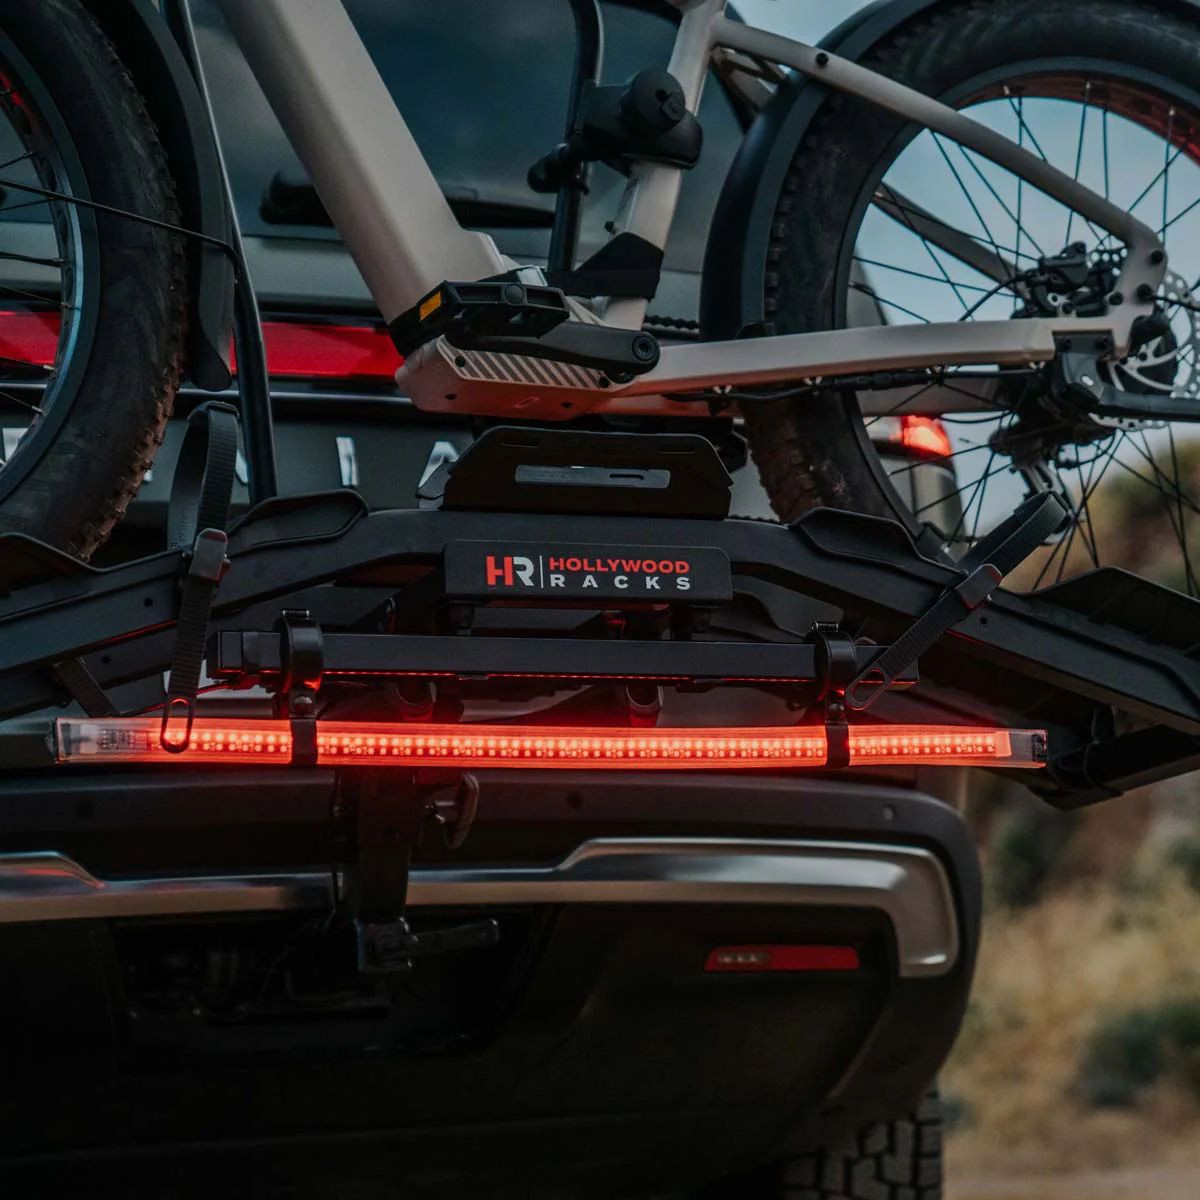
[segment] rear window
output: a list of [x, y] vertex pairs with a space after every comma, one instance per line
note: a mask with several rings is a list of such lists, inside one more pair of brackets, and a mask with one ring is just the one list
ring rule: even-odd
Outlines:
[[[349, 12], [441, 185], [449, 193], [552, 211], [554, 198], [531, 193], [524, 181], [528, 165], [562, 139], [573, 63], [574, 26], [566, 0], [521, 0], [520, 5], [463, 0], [345, 0]], [[300, 173], [300, 165], [211, 0], [192, 0], [193, 14], [244, 233], [253, 236], [335, 238], [329, 229], [275, 225], [264, 220], [260, 210], [262, 194], [276, 171]], [[741, 133], [732, 107], [714, 79], [707, 89], [700, 114], [706, 138], [703, 160], [687, 177], [666, 265], [676, 270], [699, 271], [713, 206]], [[620, 83], [645, 66], [666, 66], [676, 27], [663, 13], [606, 2], [604, 83]], [[589, 254], [605, 241], [604, 223], [613, 217], [624, 181], [616, 172], [597, 166], [586, 206], [581, 251]], [[545, 229], [496, 230], [497, 240], [510, 255], [543, 257], [550, 236]]]

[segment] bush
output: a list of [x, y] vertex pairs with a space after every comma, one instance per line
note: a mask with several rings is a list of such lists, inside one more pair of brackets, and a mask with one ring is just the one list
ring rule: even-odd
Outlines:
[[1020, 808], [1005, 815], [998, 825], [988, 847], [988, 872], [993, 896], [1000, 906], [1011, 909], [1028, 907], [1039, 900], [1053, 867], [1060, 857], [1074, 827], [1073, 817], [1040, 805], [1035, 808]]
[[1095, 1029], [1085, 1046], [1077, 1084], [1078, 1091], [1086, 1103], [1097, 1108], [1133, 1106], [1141, 1090], [1155, 1082], [1161, 1074], [1163, 1061], [1160, 1031], [1154, 1013], [1143, 1009], [1108, 1018]]
[[1083, 1100], [1093, 1107], [1129, 1107], [1135, 1104], [1141, 1092], [1154, 1083], [1167, 1071], [1174, 1074], [1200, 1100], [1200, 999], [1173, 999], [1146, 1009], [1135, 1010], [1109, 1017], [1095, 1029], [1085, 1045], [1076, 1087]]
[[1169, 864], [1178, 870], [1193, 891], [1200, 892], [1200, 836], [1191, 835], [1172, 842], [1167, 856]]

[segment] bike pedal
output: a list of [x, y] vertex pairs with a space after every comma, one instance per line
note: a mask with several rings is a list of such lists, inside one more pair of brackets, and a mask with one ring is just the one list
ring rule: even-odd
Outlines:
[[511, 278], [464, 283], [444, 282], [390, 324], [389, 332], [397, 349], [406, 358], [436, 338], [454, 332], [460, 341], [502, 337], [528, 339], [539, 339], [570, 318], [570, 310], [564, 295], [558, 288], [533, 285]]

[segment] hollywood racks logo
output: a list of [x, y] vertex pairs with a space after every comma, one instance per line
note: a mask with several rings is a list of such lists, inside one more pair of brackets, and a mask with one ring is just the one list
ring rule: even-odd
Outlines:
[[691, 589], [691, 564], [684, 560], [559, 556], [507, 556], [487, 555], [484, 578], [488, 588], [582, 591], [631, 591], [648, 593], [686, 592]]

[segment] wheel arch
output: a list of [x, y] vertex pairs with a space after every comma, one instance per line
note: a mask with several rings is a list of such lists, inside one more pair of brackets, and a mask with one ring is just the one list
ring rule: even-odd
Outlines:
[[[215, 138], [199, 89], [184, 54], [154, 0], [81, 0], [115, 47], [135, 83], [158, 130], [178, 190], [184, 226], [225, 242], [230, 237], [229, 215]], [[216, 246], [191, 239], [187, 248], [190, 271], [189, 321], [186, 372], [194, 384], [215, 392], [231, 385], [230, 350], [233, 315], [234, 266], [225, 253]]]
[[[702, 337], [706, 340], [732, 340], [751, 332], [764, 323], [764, 278], [775, 207], [791, 162], [830, 90], [798, 72], [792, 72], [752, 123], [726, 177], [709, 232], [702, 275], [700, 313]], [[856, 63], [879, 43], [910, 20], [961, 0], [875, 0], [836, 27], [820, 41], [820, 47]], [[1193, 18], [1200, 17], [1200, 0], [1160, 0], [1163, 9]]]

